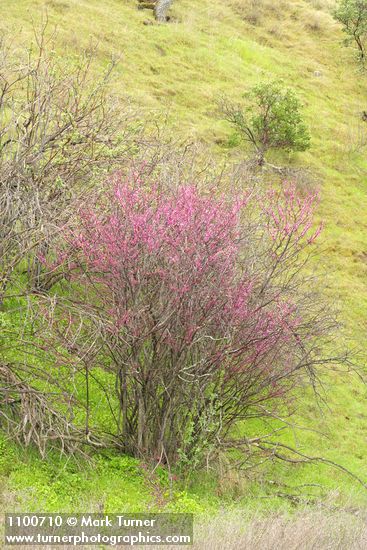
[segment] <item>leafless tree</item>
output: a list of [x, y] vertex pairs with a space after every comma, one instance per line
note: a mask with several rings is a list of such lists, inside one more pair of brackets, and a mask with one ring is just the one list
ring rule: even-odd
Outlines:
[[94, 62], [96, 50], [93, 46], [77, 59], [64, 60], [54, 55], [52, 37], [47, 40], [47, 23], [40, 31], [35, 33], [35, 45], [17, 56], [12, 54], [11, 47], [3, 37], [0, 42], [0, 301], [14, 271], [20, 265], [27, 269], [31, 286], [40, 288], [48, 283], [41, 280], [40, 264], [36, 256], [47, 254], [49, 240], [57, 225], [61, 228], [73, 213], [73, 202], [77, 196], [86, 196], [96, 176], [107, 172], [124, 158], [132, 146], [132, 140], [127, 141], [138, 127], [133, 125], [131, 108], [127, 106], [123, 108], [109, 95], [109, 83], [117, 61], [113, 59], [103, 74], [98, 75]]

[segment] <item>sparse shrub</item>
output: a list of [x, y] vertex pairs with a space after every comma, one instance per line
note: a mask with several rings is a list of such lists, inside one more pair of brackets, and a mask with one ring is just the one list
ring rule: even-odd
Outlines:
[[324, 22], [322, 18], [320, 13], [316, 12], [317, 13], [312, 13], [308, 18], [306, 25], [306, 28], [313, 32], [318, 33], [322, 31]]
[[257, 25], [260, 21], [262, 13], [263, 1], [261, 0], [257, 2], [254, 0], [248, 0], [246, 3], [242, 0], [231, 0], [230, 5], [236, 14], [244, 20], [253, 25]]
[[264, 164], [266, 155], [269, 150], [304, 151], [310, 147], [310, 136], [300, 111], [301, 105], [295, 93], [290, 88], [284, 88], [280, 82], [269, 82], [257, 85], [244, 95], [246, 102], [245, 107], [236, 104], [225, 98], [219, 102], [221, 116], [235, 128], [244, 141], [249, 142], [255, 151], [260, 165]]
[[280, 19], [284, 19], [284, 13], [289, 7], [288, 3], [283, 0], [278, 0], [275, 2], [272, 0], [229, 0], [229, 4], [238, 16], [252, 25], [257, 26], [261, 26], [264, 22], [270, 18]]

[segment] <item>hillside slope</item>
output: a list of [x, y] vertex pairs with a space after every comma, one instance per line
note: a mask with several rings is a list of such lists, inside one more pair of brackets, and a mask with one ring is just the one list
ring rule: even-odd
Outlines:
[[[343, 34], [329, 12], [334, 0], [232, 0], [175, 0], [170, 23], [166, 25], [144, 24], [153, 20], [150, 12], [137, 10], [137, 0], [18, 0], [8, 4], [0, 22], [0, 30], [15, 37], [14, 44], [28, 43], [32, 35], [32, 19], [37, 23], [46, 9], [50, 26], [57, 25], [57, 42], [60, 52], [72, 53], [86, 47], [93, 41], [99, 44], [99, 63], [104, 67], [112, 53], [121, 53], [122, 57], [115, 80], [115, 91], [122, 97], [126, 94], [132, 97], [144, 114], [154, 111], [169, 112], [169, 125], [182, 137], [203, 141], [213, 148], [218, 157], [239, 154], [241, 150], [229, 146], [231, 130], [215, 117], [215, 101], [222, 93], [238, 101], [249, 86], [265, 78], [281, 78], [297, 90], [305, 106], [305, 116], [311, 130], [312, 148], [307, 153], [289, 158], [289, 163], [310, 168], [317, 176], [321, 186], [321, 201], [319, 216], [327, 222], [322, 241], [323, 251], [322, 262], [329, 275], [327, 286], [331, 298], [339, 304], [351, 346], [363, 350], [366, 342], [367, 314], [367, 126], [359, 114], [367, 108], [367, 77], [361, 74], [356, 63], [353, 50], [342, 46]], [[346, 466], [367, 481], [367, 435], [366, 388], [357, 377], [346, 379], [335, 374], [329, 388], [330, 408], [321, 414], [317, 407], [305, 400], [302, 422], [305, 426], [326, 432], [327, 438], [310, 431], [302, 435], [304, 450], [314, 455], [321, 455]], [[288, 465], [270, 466], [271, 471], [287, 484], [319, 483], [346, 496], [358, 487], [342, 473], [320, 466], [296, 468]], [[199, 503], [207, 487], [214, 491], [210, 483], [201, 481], [189, 491]], [[22, 461], [23, 474], [13, 473], [13, 487], [17, 490], [28, 483]], [[29, 460], [17, 454], [19, 461]], [[365, 502], [364, 492], [358, 495]]]

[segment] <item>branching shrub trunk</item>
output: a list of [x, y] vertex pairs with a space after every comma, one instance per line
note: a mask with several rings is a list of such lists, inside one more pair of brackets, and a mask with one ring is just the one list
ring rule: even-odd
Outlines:
[[[56, 449], [68, 454], [80, 452], [82, 445], [85, 441], [85, 436], [81, 430], [76, 428], [72, 421], [73, 415], [69, 408], [69, 415], [65, 411], [65, 402], [60, 402], [60, 395], [58, 399], [58, 403], [52, 406], [50, 394], [38, 390], [21, 377], [14, 366], [3, 363], [0, 367], [0, 382], [2, 387], [0, 397], [0, 426], [22, 445], [26, 446], [33, 445], [38, 449], [43, 458], [49, 449]], [[64, 412], [59, 411], [64, 405]]]

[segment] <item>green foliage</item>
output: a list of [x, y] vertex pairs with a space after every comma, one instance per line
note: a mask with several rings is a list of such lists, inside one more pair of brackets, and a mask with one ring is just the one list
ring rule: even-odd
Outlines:
[[343, 25], [343, 30], [348, 36], [347, 43], [354, 41], [358, 49], [358, 54], [360, 61], [364, 62], [366, 55], [367, 23], [367, 0], [340, 0], [334, 12], [334, 18]]
[[221, 103], [221, 108], [224, 118], [233, 125], [245, 141], [250, 142], [257, 152], [260, 165], [263, 161], [268, 150], [305, 151], [310, 147], [310, 137], [308, 129], [303, 120], [301, 112], [301, 103], [293, 90], [284, 87], [282, 82], [274, 81], [257, 84], [245, 95], [246, 105], [244, 109], [225, 100]]
[[1, 434], [0, 439], [0, 475], [8, 476], [12, 470], [14, 465], [16, 462], [16, 453], [14, 447], [8, 443], [3, 434]]
[[280, 83], [273, 82], [269, 84], [265, 83], [255, 86], [249, 95], [249, 99], [253, 99], [258, 111], [251, 116], [253, 110], [253, 106], [247, 108], [253, 130], [259, 137], [259, 141], [267, 148], [283, 148], [289, 151], [304, 151], [308, 149], [310, 145], [310, 137], [306, 126], [303, 121], [300, 111], [301, 104], [294, 92], [290, 89], [283, 89]]
[[25, 455], [17, 446], [2, 437], [0, 439], [0, 481], [6, 483], [9, 491], [15, 491], [17, 495], [17, 503], [12, 507], [21, 510], [56, 512], [78, 511], [82, 512], [86, 510], [108, 512], [112, 513], [124, 511], [143, 512], [154, 505], [138, 461], [127, 456], [119, 456], [107, 455], [95, 457], [91, 463], [58, 456], [57, 454], [49, 455], [47, 462], [41, 460], [34, 449], [29, 449]]
[[[213, 434], [220, 433], [221, 425], [221, 421], [216, 413], [216, 406], [219, 407], [219, 396], [212, 390], [208, 397], [205, 412], [198, 418], [196, 424], [192, 419], [188, 424], [182, 446], [177, 450], [179, 459], [177, 466], [178, 470], [185, 472], [187, 476], [197, 468], [203, 464], [204, 457], [209, 455], [215, 448], [213, 441]], [[202, 434], [200, 438], [197, 437], [198, 432]]]
[[186, 491], [181, 491], [175, 494], [175, 499], [166, 507], [165, 511], [175, 513], [187, 513], [202, 514], [205, 512], [205, 508], [197, 500], [197, 499], [189, 495], [188, 495]]

